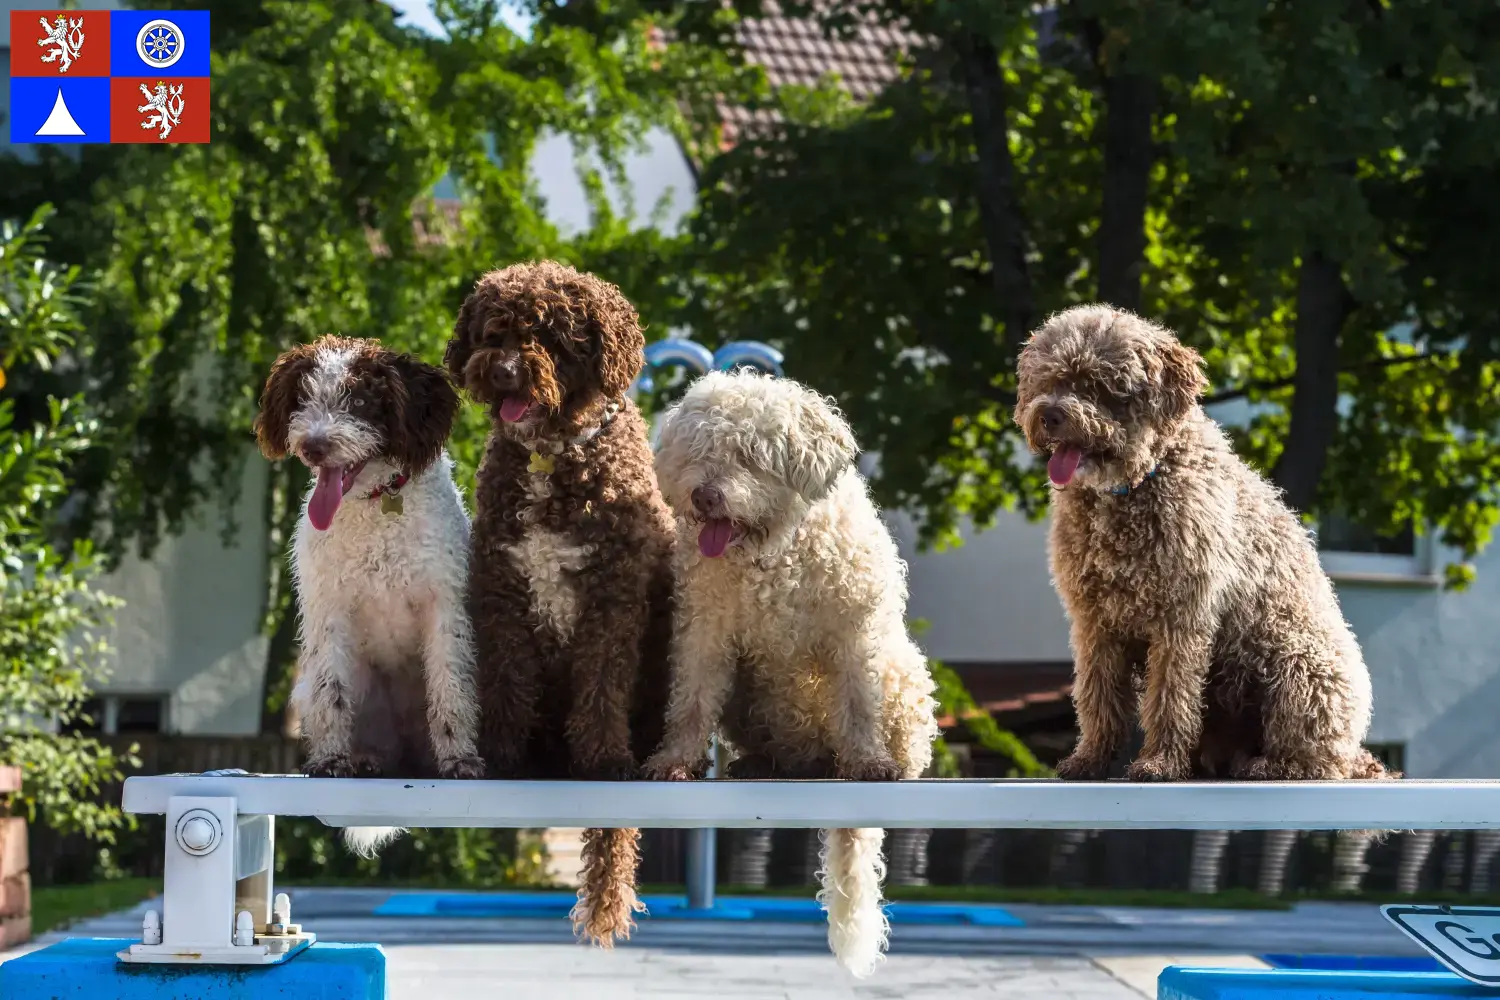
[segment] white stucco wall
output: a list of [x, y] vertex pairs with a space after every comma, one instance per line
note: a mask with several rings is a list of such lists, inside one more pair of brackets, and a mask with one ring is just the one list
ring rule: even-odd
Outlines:
[[126, 602], [117, 612], [111, 642], [115, 650], [113, 677], [98, 693], [105, 696], [167, 696], [166, 728], [175, 732], [222, 735], [249, 734], [258, 731], [267, 642], [259, 631], [266, 594], [267, 557], [264, 524], [264, 499], [269, 465], [252, 449], [248, 448], [235, 515], [239, 530], [235, 544], [225, 547], [221, 538], [222, 516], [216, 506], [202, 509], [184, 534], [165, 539], [149, 560], [127, 555], [118, 570], [100, 581], [101, 588]]
[[1002, 514], [993, 528], [982, 532], [966, 529], [963, 546], [940, 552], [918, 552], [915, 525], [907, 515], [893, 511], [886, 515], [909, 569], [909, 617], [928, 621], [929, 628], [918, 637], [928, 655], [951, 662], [1028, 661], [1069, 661], [1067, 620], [1050, 579], [1047, 561], [1045, 522], [1031, 522], [1017, 514]]
[[1344, 612], [1361, 641], [1374, 683], [1375, 709], [1371, 741], [1405, 743], [1407, 772], [1410, 777], [1500, 777], [1500, 727], [1496, 727], [1496, 706], [1500, 704], [1500, 585], [1500, 553], [1492, 549], [1477, 560], [1478, 581], [1462, 594], [1427, 588], [1340, 584], [1339, 591]]

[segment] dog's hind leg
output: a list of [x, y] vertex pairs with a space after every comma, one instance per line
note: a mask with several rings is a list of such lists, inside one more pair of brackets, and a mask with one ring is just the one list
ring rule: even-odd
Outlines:
[[1059, 763], [1056, 770], [1059, 777], [1074, 780], [1098, 780], [1106, 777], [1112, 760], [1128, 740], [1134, 713], [1133, 668], [1127, 644], [1082, 617], [1074, 617], [1071, 628], [1071, 643], [1075, 659], [1073, 698], [1081, 734], [1073, 752]]
[[1387, 777], [1383, 767], [1364, 749], [1352, 726], [1354, 693], [1344, 677], [1321, 664], [1311, 666], [1304, 655], [1292, 655], [1268, 668], [1276, 683], [1269, 685], [1265, 697], [1263, 746], [1265, 755], [1251, 758], [1237, 768], [1234, 776], [1251, 780], [1322, 780]]

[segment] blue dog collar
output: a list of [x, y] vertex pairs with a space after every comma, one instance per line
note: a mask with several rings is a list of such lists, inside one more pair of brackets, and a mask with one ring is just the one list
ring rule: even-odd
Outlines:
[[1158, 468], [1154, 466], [1145, 476], [1140, 483], [1133, 487], [1129, 484], [1112, 487], [1109, 492], [1116, 496], [1127, 496], [1131, 492], [1133, 488], [1138, 488], [1148, 480], [1154, 478], [1157, 474]]

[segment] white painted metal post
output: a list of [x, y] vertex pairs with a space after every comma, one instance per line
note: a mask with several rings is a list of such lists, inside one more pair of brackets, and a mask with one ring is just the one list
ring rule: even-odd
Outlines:
[[[700, 828], [688, 831], [688, 848], [686, 860], [686, 876], [688, 895], [688, 908], [694, 910], [712, 910], [715, 904], [716, 858], [716, 840], [717, 830], [713, 828]], [[717, 778], [719, 767], [719, 746], [715, 738], [710, 748], [710, 765], [706, 776], [711, 779]]]
[[273, 920], [274, 820], [270, 814], [238, 816], [238, 801], [232, 796], [172, 796], [167, 800], [162, 914], [149, 911], [143, 920], [141, 942], [119, 953], [120, 960], [133, 963], [262, 965], [278, 963], [311, 943], [315, 938], [289, 922], [289, 904], [283, 905], [279, 923]]

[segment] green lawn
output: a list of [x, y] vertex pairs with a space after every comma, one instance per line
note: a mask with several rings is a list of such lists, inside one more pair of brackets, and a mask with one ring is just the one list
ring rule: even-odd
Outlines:
[[[887, 899], [931, 902], [1024, 903], [1091, 906], [1288, 910], [1297, 900], [1265, 897], [1251, 890], [1234, 889], [1207, 896], [1172, 890], [1106, 889], [1062, 889], [1047, 887], [1004, 887], [979, 885], [957, 886], [885, 887]], [[395, 889], [423, 889], [437, 891], [563, 891], [549, 886], [489, 884], [460, 884], [438, 880], [405, 880], [331, 879], [279, 881], [277, 886], [379, 886]], [[716, 893], [727, 896], [776, 896], [786, 898], [811, 897], [816, 890], [810, 886], [751, 887], [718, 885]], [[686, 895], [684, 884], [642, 884], [638, 891], [644, 895]]]
[[51, 930], [63, 928], [81, 919], [103, 915], [132, 906], [160, 893], [160, 879], [131, 878], [118, 880], [76, 885], [32, 888], [32, 911], [33, 933], [38, 935]]
[[[1123, 889], [1064, 889], [1045, 887], [947, 886], [885, 887], [888, 899], [914, 901], [1182, 908], [1286, 910], [1301, 900], [1323, 899], [1363, 903], [1386, 903], [1402, 901], [1394, 892], [1336, 896], [1317, 893], [1273, 899], [1245, 889], [1233, 889], [1207, 896], [1180, 891]], [[39, 934], [85, 918], [125, 909], [160, 892], [160, 881], [152, 879], [127, 879], [90, 884], [34, 889], [32, 901], [34, 933]], [[553, 891], [544, 886], [478, 886], [427, 881], [330, 879], [311, 882], [278, 882], [278, 888], [337, 885], [460, 891]], [[1413, 901], [1466, 906], [1500, 906], [1500, 896], [1439, 893], [1423, 893]], [[756, 888], [719, 885], [719, 895], [810, 897], [814, 890], [806, 886]], [[682, 884], [650, 884], [639, 887], [643, 895], [686, 895]]]

